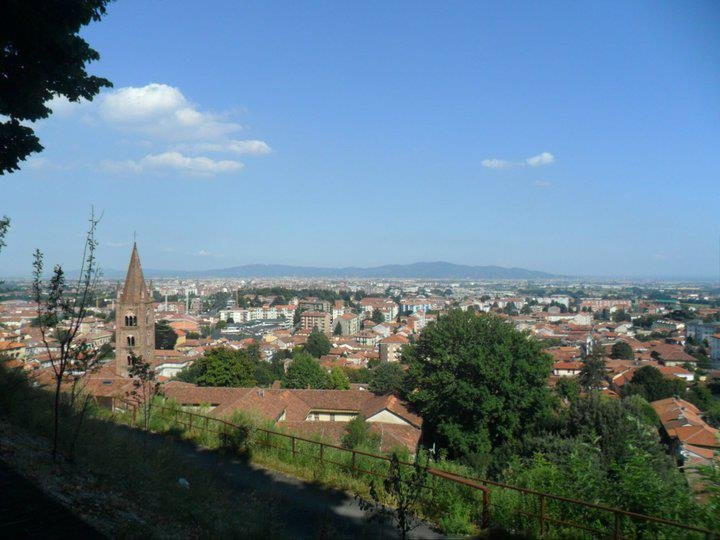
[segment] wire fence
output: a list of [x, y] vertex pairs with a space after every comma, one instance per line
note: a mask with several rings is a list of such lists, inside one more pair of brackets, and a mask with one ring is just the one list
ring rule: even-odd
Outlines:
[[[425, 469], [431, 482], [424, 486], [428, 493], [427, 517], [436, 518], [448, 509], [448, 501], [462, 500], [466, 507], [470, 507], [471, 519], [482, 529], [496, 527], [541, 537], [566, 536], [572, 530], [572, 537], [605, 538], [694, 538], [710, 540], [720, 540], [720, 532], [661, 518], [484, 479], [473, 478], [429, 466]], [[391, 459], [387, 456], [344, 447], [288, 433], [252, 426], [256, 433], [252, 444], [273, 451], [277, 457], [287, 462], [305, 465], [315, 463], [324, 470], [331, 466], [350, 473], [353, 478], [383, 479], [387, 477]], [[244, 435], [233, 441], [238, 432], [247, 432], [249, 427], [218, 418], [174, 407], [154, 405], [172, 424], [170, 428], [181, 428], [185, 433], [199, 435], [200, 439], [211, 437], [223, 447], [233, 447], [235, 441], [242, 447]], [[132, 416], [131, 424], [137, 426], [138, 406], [128, 403]], [[400, 460], [400, 467], [416, 467], [412, 462]], [[242, 448], [236, 447], [236, 451], [243, 452]]]

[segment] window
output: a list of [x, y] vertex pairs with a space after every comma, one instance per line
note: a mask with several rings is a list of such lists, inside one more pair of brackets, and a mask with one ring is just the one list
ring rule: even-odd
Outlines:
[[137, 325], [137, 316], [130, 314], [129, 314], [125, 316], [125, 326], [130, 327], [138, 326]]
[[330, 414], [330, 421], [333, 421], [333, 423], [336, 419], [335, 414]]
[[127, 345], [133, 347], [131, 346], [135, 346], [135, 337], [133, 336], [127, 336]]
[[132, 363], [132, 355], [127, 355], [127, 363], [128, 365], [132, 365], [133, 361]]

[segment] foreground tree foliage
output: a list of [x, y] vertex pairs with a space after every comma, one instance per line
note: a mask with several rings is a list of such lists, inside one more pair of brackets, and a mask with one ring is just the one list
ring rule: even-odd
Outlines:
[[[34, 251], [33, 276], [31, 287], [32, 298], [36, 305], [36, 315], [42, 346], [50, 362], [54, 380], [52, 453], [53, 461], [57, 460], [60, 441], [62, 414], [61, 406], [65, 405], [72, 411], [81, 402], [81, 413], [71, 448], [74, 448], [90, 398], [82, 392], [86, 375], [96, 369], [103, 358], [101, 350], [78, 338], [82, 322], [88, 313], [87, 309], [95, 293], [100, 275], [95, 254], [97, 246], [96, 231], [100, 219], [92, 212], [85, 239], [78, 278], [68, 283], [61, 265], [55, 265], [50, 280], [44, 280], [44, 256], [38, 248]], [[69, 386], [69, 392], [61, 393], [64, 384]]]
[[410, 387], [415, 389], [407, 396], [410, 402], [424, 418], [424, 441], [429, 445], [435, 442], [448, 449], [451, 456], [468, 458], [485, 454], [511, 440], [518, 439], [537, 428], [549, 411], [552, 398], [546, 383], [550, 372], [552, 360], [541, 348], [539, 344], [496, 315], [480, 315], [454, 310], [426, 327], [416, 345], [404, 348], [403, 360], [409, 364]]
[[0, 218], [0, 252], [6, 244], [4, 239], [6, 234], [10, 227], [10, 219], [5, 216], [2, 218]]
[[[659, 441], [656, 415], [648, 403], [638, 395], [619, 400], [593, 392], [572, 402], [566, 421], [556, 433], [549, 433], [527, 440], [521, 451], [512, 458], [503, 474], [504, 481], [520, 486], [583, 500], [600, 502], [626, 510], [691, 523], [699, 517], [699, 507], [694, 503], [684, 478]], [[639, 524], [633, 530], [635, 535], [655, 537], [654, 524]], [[569, 506], [564, 506], [564, 518], [585, 519], [587, 524], [590, 517]]]
[[52, 111], [46, 103], [58, 94], [72, 101], [90, 100], [104, 87], [112, 86], [111, 82], [104, 78], [88, 75], [84, 64], [99, 59], [99, 54], [78, 35], [81, 28], [93, 21], [99, 21], [106, 12], [107, 0], [4, 0], [0, 12], [0, 115], [10, 119], [0, 122], [0, 174], [20, 169], [18, 163], [32, 153], [43, 149], [32, 128], [22, 124], [22, 121], [36, 121], [49, 116]]
[[342, 443], [343, 447], [351, 449], [360, 449], [369, 452], [379, 452], [381, 445], [381, 435], [370, 430], [370, 425], [362, 414], [360, 414], [348, 423], [345, 430], [345, 434], [342, 439]]

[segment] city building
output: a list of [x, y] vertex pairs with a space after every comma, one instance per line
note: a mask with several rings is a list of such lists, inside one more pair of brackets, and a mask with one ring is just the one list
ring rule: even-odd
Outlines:
[[330, 316], [329, 312], [313, 311], [305, 311], [301, 313], [301, 328], [307, 330], [311, 330], [315, 328], [324, 333], [329, 334], [332, 332]]
[[394, 334], [382, 339], [379, 343], [379, 356], [380, 362], [396, 362], [400, 361], [402, 347], [410, 341], [402, 335]]

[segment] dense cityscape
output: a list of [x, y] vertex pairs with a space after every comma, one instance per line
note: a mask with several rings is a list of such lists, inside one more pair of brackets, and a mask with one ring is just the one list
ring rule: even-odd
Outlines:
[[0, 5], [0, 538], [308, 539], [720, 539], [720, 252], [717, 142], [720, 138], [720, 5], [716, 2], [527, 2], [373, 2], [69, 0], [7, 0]]

